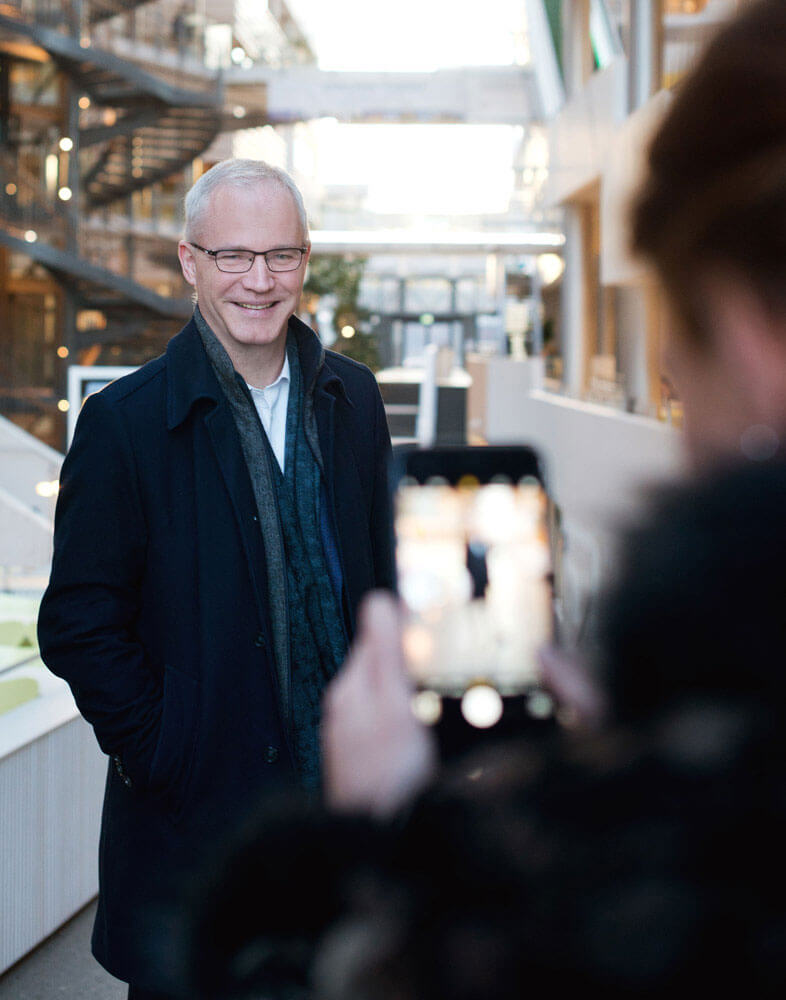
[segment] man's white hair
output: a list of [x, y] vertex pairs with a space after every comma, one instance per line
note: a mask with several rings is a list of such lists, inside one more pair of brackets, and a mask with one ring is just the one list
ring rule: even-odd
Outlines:
[[302, 196], [293, 179], [282, 169], [271, 165], [261, 160], [233, 158], [222, 161], [211, 168], [196, 181], [185, 197], [185, 239], [190, 240], [195, 236], [208, 213], [212, 196], [218, 187], [227, 186], [249, 188], [261, 182], [267, 181], [277, 183], [291, 194], [300, 219], [304, 241], [308, 241], [308, 220]]

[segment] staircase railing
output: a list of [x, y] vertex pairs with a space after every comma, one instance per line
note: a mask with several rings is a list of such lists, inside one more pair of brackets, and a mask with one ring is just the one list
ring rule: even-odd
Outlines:
[[32, 242], [42, 237], [54, 245], [62, 247], [65, 229], [62, 202], [58, 203], [54, 195], [49, 196], [40, 179], [31, 172], [9, 151], [0, 150], [0, 225], [19, 238]]

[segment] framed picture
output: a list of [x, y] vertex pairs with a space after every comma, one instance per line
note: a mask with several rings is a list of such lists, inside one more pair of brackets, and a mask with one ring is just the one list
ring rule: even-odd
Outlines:
[[68, 371], [68, 398], [69, 406], [67, 418], [67, 446], [71, 443], [80, 409], [86, 398], [90, 395], [100, 390], [113, 381], [136, 370], [134, 367], [120, 366], [92, 366], [70, 365]]

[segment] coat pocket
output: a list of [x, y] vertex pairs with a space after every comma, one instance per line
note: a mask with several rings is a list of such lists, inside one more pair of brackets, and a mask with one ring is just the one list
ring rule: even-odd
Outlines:
[[195, 680], [169, 665], [165, 665], [162, 713], [159, 736], [151, 767], [150, 780], [151, 792], [164, 801], [173, 819], [178, 818], [187, 802], [194, 765], [198, 736], [199, 702], [200, 688]]

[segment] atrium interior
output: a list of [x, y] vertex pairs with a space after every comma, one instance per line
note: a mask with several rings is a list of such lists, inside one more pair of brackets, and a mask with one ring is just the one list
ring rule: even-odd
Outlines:
[[[36, 606], [47, 580], [60, 466], [85, 394], [160, 354], [193, 312], [193, 301], [176, 263], [185, 191], [211, 166], [232, 155], [267, 159], [294, 175], [308, 208], [313, 248], [300, 314], [330, 347], [368, 364], [377, 373], [394, 439], [533, 444], [543, 456], [550, 490], [562, 512], [561, 608], [568, 635], [583, 628], [598, 589], [613, 565], [615, 532], [638, 515], [643, 490], [681, 471], [681, 404], [663, 370], [661, 350], [669, 319], [660, 292], [628, 248], [627, 209], [642, 175], [644, 149], [680, 81], [719, 26], [743, 5], [743, 0], [506, 0], [497, 65], [483, 52], [473, 64], [408, 68], [403, 59], [377, 69], [323, 60], [313, 0], [0, 0], [0, 797], [0, 879], [5, 896], [0, 927], [0, 998], [33, 950], [93, 899], [104, 761], [64, 682], [48, 674], [36, 653]], [[449, 419], [425, 428], [420, 406], [428, 379], [460, 401]], [[484, 153], [474, 168], [467, 150], [474, 146]]]

